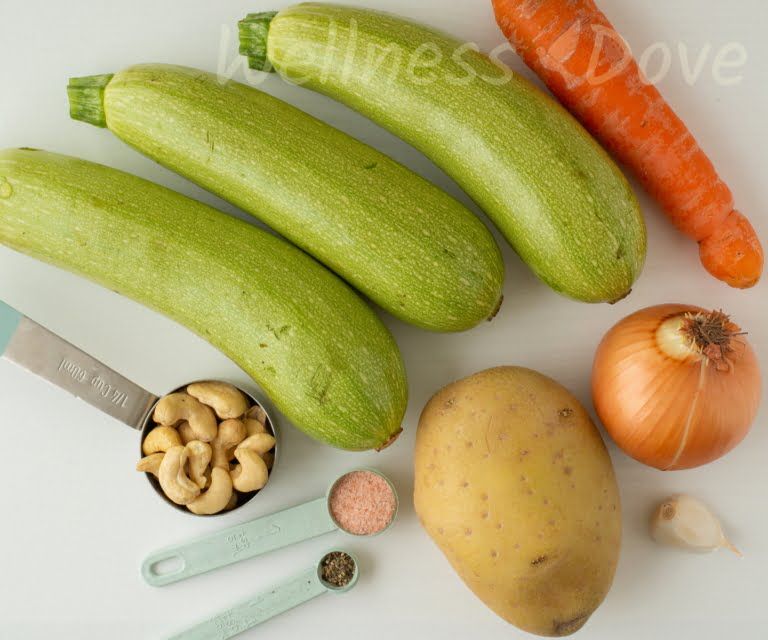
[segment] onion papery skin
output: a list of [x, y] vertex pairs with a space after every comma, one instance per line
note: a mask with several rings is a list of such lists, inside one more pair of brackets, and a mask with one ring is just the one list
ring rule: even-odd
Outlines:
[[[592, 393], [596, 412], [611, 437], [624, 452], [642, 463], [663, 470], [678, 470], [698, 467], [722, 457], [742, 441], [749, 431], [759, 409], [762, 384], [757, 358], [745, 335], [731, 335], [726, 360], [711, 359], [692, 346], [681, 330], [672, 329], [688, 315], [705, 314], [709, 317], [716, 313], [690, 305], [666, 304], [643, 309], [622, 320], [607, 333], [597, 350], [592, 373]], [[742, 333], [738, 325], [728, 322], [726, 328], [729, 334]]]

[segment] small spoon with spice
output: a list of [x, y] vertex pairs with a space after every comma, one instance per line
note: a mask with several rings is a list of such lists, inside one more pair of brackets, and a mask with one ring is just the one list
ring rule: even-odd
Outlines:
[[250, 598], [172, 637], [168, 640], [226, 640], [291, 609], [328, 592], [339, 594], [349, 591], [356, 585], [358, 578], [358, 564], [352, 555], [344, 551], [334, 550], [324, 555], [318, 564], [286, 582], [271, 588], [260, 594]]
[[358, 469], [343, 475], [332, 484], [326, 496], [186, 543], [169, 547], [148, 556], [142, 564], [142, 574], [146, 582], [153, 586], [163, 586], [301, 542], [339, 529], [353, 536], [372, 536], [384, 532], [395, 519], [398, 507], [397, 494], [391, 482], [379, 472], [369, 469]]

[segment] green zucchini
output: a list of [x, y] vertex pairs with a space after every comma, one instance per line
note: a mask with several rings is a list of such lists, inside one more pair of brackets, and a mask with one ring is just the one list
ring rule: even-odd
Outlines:
[[342, 281], [302, 251], [262, 230], [160, 186], [110, 168], [74, 158], [35, 150], [0, 150], [0, 243], [88, 278], [144, 304], [181, 323], [221, 350], [256, 380], [286, 417], [310, 436], [333, 446], [352, 451], [385, 447], [399, 434], [408, 396], [403, 363], [395, 341], [369, 306]]
[[138, 65], [116, 74], [72, 79], [68, 90], [72, 117], [109, 128], [118, 137], [165, 166], [181, 174], [255, 216], [319, 260], [393, 315], [420, 327], [437, 331], [462, 331], [494, 316], [500, 305], [504, 271], [499, 247], [484, 224], [458, 201], [387, 156], [278, 99], [237, 82], [220, 83], [215, 75], [189, 68], [165, 65]]
[[240, 23], [241, 51], [250, 57], [251, 67], [264, 68], [266, 62], [287, 79], [327, 95], [355, 109], [415, 146], [455, 179], [493, 221], [521, 257], [545, 283], [564, 295], [588, 302], [611, 302], [626, 296], [642, 270], [646, 249], [645, 225], [632, 189], [614, 162], [565, 109], [534, 86], [465, 43], [437, 31], [383, 12], [307, 2], [275, 13], [252, 14]]

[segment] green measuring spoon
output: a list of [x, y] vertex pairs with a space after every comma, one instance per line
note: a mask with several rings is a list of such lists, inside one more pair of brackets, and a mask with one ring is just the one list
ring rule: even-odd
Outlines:
[[395, 519], [397, 508], [397, 495], [391, 482], [379, 472], [371, 469], [357, 469], [342, 476], [333, 483], [324, 497], [269, 515], [182, 544], [171, 546], [149, 555], [142, 564], [142, 574], [146, 582], [153, 586], [165, 586], [210, 571], [340, 529], [351, 535], [357, 535], [345, 529], [333, 517], [331, 507], [333, 488], [345, 478], [357, 473], [371, 473], [384, 480], [392, 495], [394, 507], [389, 520], [377, 531], [368, 535], [375, 535], [387, 529]]
[[[328, 592], [339, 594], [349, 591], [356, 585], [359, 573], [357, 560], [347, 552], [335, 550], [325, 554], [317, 565], [287, 581], [242, 602], [172, 637], [168, 640], [226, 640], [291, 609]], [[354, 569], [353, 573], [342, 586], [333, 585], [322, 578], [325, 561], [334, 554], [340, 554], [348, 557], [353, 563]]]

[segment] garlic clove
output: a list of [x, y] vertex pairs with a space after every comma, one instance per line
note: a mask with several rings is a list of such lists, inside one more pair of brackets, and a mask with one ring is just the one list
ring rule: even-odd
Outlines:
[[684, 495], [676, 495], [668, 498], [657, 507], [651, 519], [651, 535], [658, 543], [702, 553], [710, 552], [719, 548], [726, 548], [741, 556], [739, 550], [726, 538], [720, 522], [702, 502], [690, 496]]

